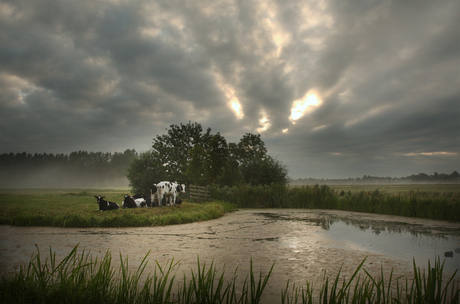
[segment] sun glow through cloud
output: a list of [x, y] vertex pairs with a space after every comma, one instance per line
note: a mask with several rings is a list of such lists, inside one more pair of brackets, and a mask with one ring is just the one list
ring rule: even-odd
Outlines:
[[261, 125], [260, 127], [256, 129], [258, 133], [259, 132], [262, 132], [267, 130], [271, 125], [270, 121], [269, 120], [265, 111], [263, 109], [261, 113], [262, 118], [260, 119], [259, 120], [259, 125]]
[[215, 72], [214, 75], [215, 76], [216, 84], [221, 90], [224, 94], [227, 99], [227, 104], [234, 112], [237, 118], [237, 119], [241, 119], [244, 117], [244, 113], [240, 102], [237, 96], [236, 97], [236, 92], [234, 88], [231, 84], [225, 82], [225, 79], [219, 73]]
[[312, 94], [309, 90], [302, 99], [294, 101], [291, 110], [291, 114], [290, 119], [293, 123], [294, 122], [304, 115], [307, 111], [308, 110], [312, 110], [314, 109], [321, 104], [322, 101], [318, 99], [318, 98], [313, 92]]
[[429, 152], [411, 153], [402, 154], [405, 156], [435, 156], [439, 155], [454, 156], [458, 155], [458, 153], [450, 152], [446, 152], [440, 151], [442, 152]]
[[230, 103], [231, 105], [231, 107], [235, 113], [235, 114], [239, 120], [240, 119], [243, 118], [244, 114], [243, 114], [241, 105], [237, 99], [235, 98], [233, 98]]

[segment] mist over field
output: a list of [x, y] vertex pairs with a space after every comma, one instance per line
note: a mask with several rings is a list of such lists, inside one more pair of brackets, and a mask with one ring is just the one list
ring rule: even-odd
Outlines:
[[23, 172], [19, 172], [15, 170], [10, 170], [2, 171], [0, 175], [0, 188], [128, 188], [129, 182], [125, 176], [115, 177], [93, 176], [95, 177], [82, 176], [81, 172], [71, 172], [62, 168], [47, 168]]
[[[142, 158], [144, 154], [138, 152], [134, 149], [127, 149], [123, 152], [98, 152], [76, 151], [69, 154], [33, 154], [24, 152], [20, 153], [8, 153], [0, 154], [0, 188], [128, 188], [130, 184], [127, 174], [130, 169], [137, 179], [151, 179], [144, 182], [148, 185], [164, 180], [170, 180], [179, 179], [183, 182], [188, 183], [186, 179], [187, 175], [180, 175], [183, 177], [173, 177], [166, 172], [161, 177], [149, 169], [152, 163], [156, 163], [160, 160], [150, 160], [140, 166], [134, 164], [134, 160]], [[304, 178], [295, 179], [291, 178], [287, 182], [292, 185], [311, 185], [318, 184], [336, 185], [351, 184], [355, 185], [366, 184], [423, 184], [460, 183], [460, 174], [456, 171], [448, 172], [435, 172], [431, 174], [421, 173], [415, 173], [409, 176], [403, 176], [395, 177], [366, 175], [362, 176], [352, 176], [340, 179], [319, 178], [310, 175], [310, 172], [304, 172]], [[186, 163], [186, 160], [169, 160], [175, 163]], [[220, 182], [213, 179], [201, 185]], [[245, 182], [232, 180], [231, 185]], [[161, 159], [165, 162], [166, 154]], [[202, 167], [194, 170], [204, 170]], [[287, 176], [291, 175], [288, 169]]]
[[[109, 176], [103, 172], [97, 174], [89, 175], [83, 171], [73, 170], [69, 170], [65, 168], [53, 167], [44, 169], [22, 170], [12, 169], [0, 171], [0, 188], [129, 188], [129, 181], [126, 176], [122, 175], [117, 177]], [[392, 178], [366, 176], [362, 177], [351, 177], [347, 179], [320, 179], [314, 178], [294, 179], [290, 181], [289, 185], [312, 185], [316, 184], [323, 185], [352, 185], [407, 184], [460, 184], [459, 174], [455, 171], [451, 174], [440, 173], [437, 178], [435, 175], [429, 175], [422, 173], [406, 177]], [[158, 181], [152, 180], [153, 183]]]
[[128, 180], [126, 176], [126, 171], [132, 160], [136, 157], [137, 153], [134, 149], [128, 149], [123, 152], [117, 152], [113, 153], [105, 152], [93, 152], [79, 151], [73, 152], [68, 155], [62, 154], [45, 154], [18, 153], [0, 154], [0, 188], [69, 188], [96, 187], [111, 188], [128, 187]]

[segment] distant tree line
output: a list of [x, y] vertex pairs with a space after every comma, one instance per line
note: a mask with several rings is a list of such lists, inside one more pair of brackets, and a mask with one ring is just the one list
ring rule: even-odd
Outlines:
[[403, 178], [405, 179], [414, 182], [460, 182], [460, 175], [457, 171], [453, 171], [451, 174], [447, 174], [443, 173], [439, 174], [435, 171], [433, 175], [429, 175], [424, 173], [420, 173], [416, 175], [414, 174], [410, 176]]
[[138, 153], [133, 149], [128, 149], [123, 152], [96, 152], [78, 151], [68, 154], [37, 153], [33, 154], [24, 152], [20, 153], [6, 153], [0, 155], [0, 183], [2, 188], [11, 187], [105, 187], [110, 186], [115, 187], [126, 186], [128, 182], [126, 177], [127, 169], [133, 159], [137, 157]]
[[352, 183], [361, 184], [384, 183], [460, 183], [460, 175], [457, 171], [453, 171], [451, 174], [447, 174], [443, 173], [439, 174], [435, 171], [433, 175], [424, 174], [426, 173], [413, 174], [409, 176], [397, 178], [398, 177], [382, 177], [365, 175], [361, 178], [333, 179], [317, 179], [313, 178], [292, 180], [291, 184], [295, 185], [310, 184], [354, 184]]

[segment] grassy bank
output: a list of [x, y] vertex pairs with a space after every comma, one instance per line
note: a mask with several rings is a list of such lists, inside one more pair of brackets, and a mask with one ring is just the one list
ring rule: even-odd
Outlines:
[[0, 190], [0, 224], [27, 226], [79, 227], [128, 227], [157, 226], [175, 224], [181, 224], [218, 218], [226, 212], [233, 212], [233, 207], [230, 203], [218, 202], [199, 204], [186, 202], [175, 207], [120, 209], [111, 211], [100, 212], [94, 195], [105, 195], [107, 200], [115, 202], [121, 206], [124, 194], [129, 192], [125, 189], [112, 190], [108, 189], [90, 189], [86, 190], [78, 189], [51, 189], [33, 189], [22, 190]]
[[[117, 269], [112, 266], [112, 257], [109, 251], [102, 259], [94, 258], [87, 252], [77, 253], [76, 246], [68, 256], [58, 263], [50, 248], [49, 258], [43, 260], [39, 252], [32, 257], [28, 265], [21, 266], [14, 276], [2, 277], [0, 283], [0, 303], [99, 303], [227, 303], [232, 304], [259, 303], [275, 265], [265, 274], [255, 274], [251, 262], [249, 272], [242, 283], [237, 281], [236, 271], [228, 281], [224, 280], [225, 268], [220, 274], [213, 263], [209, 266], [197, 260], [197, 272], [190, 271], [190, 277], [177, 278], [176, 274], [179, 264], [172, 261], [163, 266], [156, 262], [153, 272], [147, 273], [148, 253], [134, 273], [128, 271], [128, 260], [120, 256], [120, 267]], [[449, 280], [443, 280], [443, 263], [438, 259], [434, 266], [428, 265], [428, 273], [423, 272], [414, 264], [414, 273], [412, 278], [384, 278], [383, 273], [377, 278], [372, 277], [363, 267], [364, 260], [350, 278], [341, 278], [340, 273], [334, 278], [324, 275], [319, 282], [306, 281], [303, 287], [290, 286], [288, 281], [283, 289], [280, 285], [280, 303], [443, 303], [459, 303], [460, 291], [458, 282], [454, 280], [455, 273]]]
[[127, 189], [26, 189], [0, 190], [0, 224], [31, 226], [78, 227], [132, 227], [180, 224], [217, 218], [237, 208], [299, 208], [344, 210], [454, 221], [460, 221], [460, 189], [458, 185], [400, 185], [368, 186], [333, 186], [321, 185], [292, 187], [282, 184], [273, 184], [269, 186], [260, 186], [252, 187], [244, 185], [236, 187], [211, 188], [211, 196], [215, 201], [211, 203], [197, 204], [184, 201], [180, 207], [122, 209], [100, 213], [94, 195], [104, 195], [107, 200], [116, 202], [121, 205], [124, 194], [129, 193]]
[[214, 199], [230, 202], [241, 208], [296, 208], [329, 209], [364, 212], [444, 220], [455, 221], [460, 221], [460, 190], [458, 185], [439, 185], [437, 189], [432, 185], [423, 186], [417, 185], [410, 187], [406, 185], [398, 191], [398, 187], [391, 189], [387, 185], [385, 191], [378, 188], [366, 191], [358, 188], [341, 188], [336, 189], [323, 185], [292, 187], [282, 184], [273, 184], [269, 186], [249, 186], [243, 185], [236, 187], [225, 187], [221, 188], [215, 187], [211, 189], [211, 194]]

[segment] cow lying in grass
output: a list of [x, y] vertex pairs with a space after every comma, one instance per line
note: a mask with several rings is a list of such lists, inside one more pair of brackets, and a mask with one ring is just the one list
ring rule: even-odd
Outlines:
[[122, 207], [125, 208], [131, 208], [146, 207], [147, 205], [146, 199], [141, 195], [139, 194], [135, 194], [137, 195], [130, 197], [132, 196], [126, 195], [124, 196], [124, 200], [122, 204]]
[[100, 196], [100, 195], [98, 196], [94, 196], [97, 200], [98, 206], [99, 204], [99, 209], [97, 210], [104, 211], [111, 210], [115, 210], [119, 208], [119, 206], [117, 203], [111, 202], [104, 200], [105, 196]]

